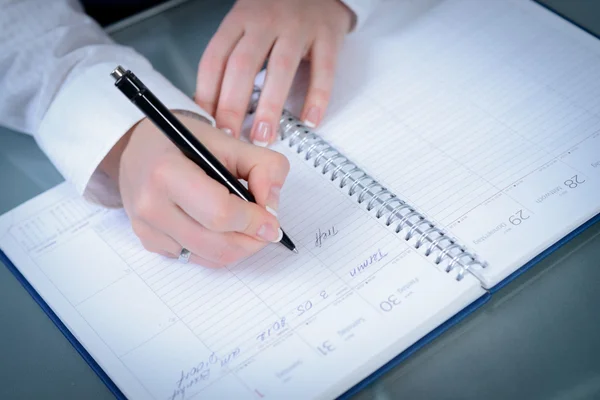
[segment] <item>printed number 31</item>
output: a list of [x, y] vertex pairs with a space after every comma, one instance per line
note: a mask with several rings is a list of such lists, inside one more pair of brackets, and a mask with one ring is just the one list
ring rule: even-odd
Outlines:
[[335, 347], [328, 341], [324, 341], [321, 345], [317, 347], [318, 350], [321, 354], [326, 355], [334, 351], [335, 349]]

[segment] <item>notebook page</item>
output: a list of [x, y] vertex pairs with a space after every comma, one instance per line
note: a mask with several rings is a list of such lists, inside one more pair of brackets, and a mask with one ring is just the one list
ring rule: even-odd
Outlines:
[[25, 204], [0, 218], [0, 247], [127, 396], [132, 399], [187, 399], [332, 398], [342, 393], [485, 293], [476, 280], [469, 276], [460, 282], [431, 262], [361, 208], [284, 145], [275, 148], [289, 157], [292, 173], [283, 189], [280, 211], [282, 224], [299, 249], [298, 256], [275, 243], [240, 263], [223, 269], [208, 269], [193, 265], [185, 265], [145, 251], [131, 230], [124, 212], [93, 207], [76, 196], [65, 183]]
[[[450, 232], [491, 265], [483, 274], [486, 286], [491, 287], [543, 250], [600, 211], [600, 42], [531, 1], [448, 0], [430, 3], [426, 11], [419, 2], [387, 2], [372, 19], [365, 31], [348, 38], [341, 55], [329, 112], [318, 133], [385, 185]], [[289, 107], [297, 112], [306, 82], [305, 70], [296, 83], [296, 96], [290, 100]], [[411, 15], [401, 24], [393, 24], [396, 15]]]

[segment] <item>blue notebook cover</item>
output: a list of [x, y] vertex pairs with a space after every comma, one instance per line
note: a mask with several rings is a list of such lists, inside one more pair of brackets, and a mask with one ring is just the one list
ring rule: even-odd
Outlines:
[[51, 308], [21, 273], [18, 269], [1, 249], [0, 252], [0, 259], [23, 286], [52, 321], [88, 364], [114, 395], [118, 399], [127, 399], [121, 391], [110, 378], [102, 369], [84, 347], [69, 330]]

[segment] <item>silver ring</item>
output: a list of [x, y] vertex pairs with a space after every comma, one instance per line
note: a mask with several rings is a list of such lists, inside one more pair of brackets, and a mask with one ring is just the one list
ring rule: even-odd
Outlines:
[[191, 253], [190, 251], [184, 248], [181, 251], [178, 259], [179, 261], [180, 262], [184, 264], [188, 263]]

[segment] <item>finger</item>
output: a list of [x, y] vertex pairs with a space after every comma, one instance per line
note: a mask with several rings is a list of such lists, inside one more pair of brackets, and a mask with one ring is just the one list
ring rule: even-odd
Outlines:
[[337, 54], [339, 45], [333, 38], [333, 35], [316, 39], [312, 47], [311, 54], [311, 72], [310, 81], [302, 114], [302, 119], [306, 125], [313, 128], [319, 125], [323, 117], [329, 101], [333, 84], [336, 65]]
[[276, 215], [279, 204], [280, 194], [290, 169], [290, 164], [288, 159], [280, 153], [267, 148], [258, 147], [241, 141], [238, 141], [230, 147], [227, 156], [227, 163], [232, 173], [236, 176], [247, 181], [250, 191], [256, 199], [257, 204], [267, 207], [268, 211]]
[[[254, 196], [257, 203], [263, 207], [270, 206], [271, 212], [277, 210], [279, 201], [279, 194], [289, 173], [290, 165], [288, 159], [280, 153], [267, 148], [260, 147], [222, 135], [216, 134], [214, 129], [210, 128], [203, 131], [202, 138], [210, 149], [218, 153], [219, 159], [232, 174], [238, 178], [248, 181], [250, 191]], [[199, 124], [198, 128], [191, 128], [191, 132], [198, 132], [206, 127]]]
[[132, 228], [137, 237], [139, 238], [144, 248], [148, 251], [168, 256], [175, 256], [181, 250], [179, 245], [170, 237], [160, 232], [142, 220], [137, 219], [132, 221]]
[[283, 107], [289, 92], [293, 79], [301, 60], [303, 54], [305, 41], [301, 38], [295, 37], [281, 37], [276, 42], [270, 55], [266, 73], [264, 86], [257, 107], [256, 114], [250, 138], [254, 144], [264, 147], [275, 140]]
[[166, 183], [167, 193], [171, 201], [177, 205], [192, 218], [207, 229], [216, 232], [239, 232], [257, 240], [272, 242], [279, 242], [282, 233], [277, 219], [262, 206], [246, 201], [235, 195], [230, 193], [225, 186], [211, 178], [202, 171], [191, 161], [182, 156], [174, 159], [169, 165], [170, 171], [166, 171], [171, 176], [178, 177]]
[[[189, 262], [203, 267], [208, 268], [216, 269], [225, 267], [226, 265], [216, 263], [205, 259], [201, 257], [194, 254], [190, 254]], [[165, 251], [159, 253], [168, 258], [174, 259], [178, 259], [179, 256]]]
[[254, 84], [255, 77], [261, 68], [274, 41], [273, 35], [267, 31], [259, 33], [246, 34], [240, 39], [228, 60], [220, 91], [215, 117], [218, 128], [230, 130], [234, 137], [239, 137], [242, 124], [246, 115]]
[[[227, 265], [249, 256], [255, 253], [266, 246], [267, 242], [254, 239], [246, 235], [235, 232], [218, 232], [212, 231], [201, 225], [193, 219], [177, 206], [172, 205], [169, 221], [164, 223], [161, 228], [169, 232], [179, 246], [185, 247], [193, 254], [218, 265]], [[175, 251], [179, 252], [181, 247]]]
[[[177, 259], [183, 247], [171, 237], [144, 222], [138, 220], [133, 224], [135, 233], [140, 239], [145, 249], [148, 251], [162, 255], [168, 258]], [[208, 260], [195, 254], [192, 251], [189, 261], [202, 266], [210, 268], [216, 268], [223, 267], [225, 264], [220, 263]]]
[[191, 254], [190, 257], [189, 262], [203, 267], [216, 269], [225, 267], [226, 265], [216, 263], [205, 259], [194, 254]]
[[243, 32], [241, 24], [233, 23], [230, 19], [226, 17], [207, 46], [200, 60], [198, 69], [195, 98], [196, 102], [206, 111], [210, 114], [214, 115], [219, 96], [221, 84], [223, 78], [227, 60], [241, 37]]

